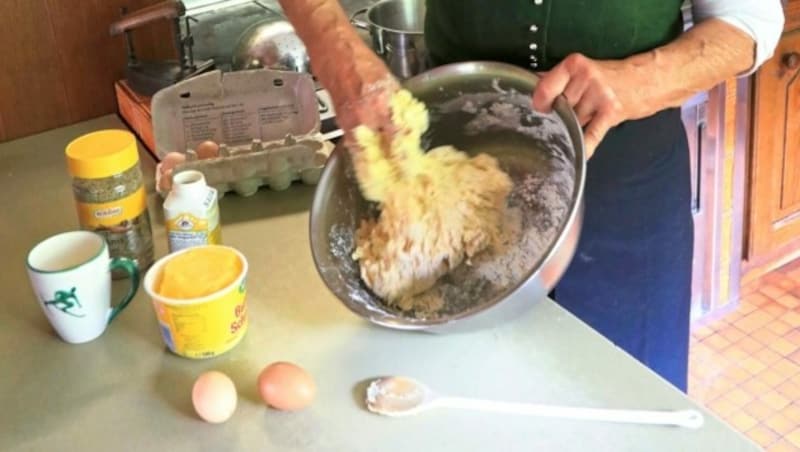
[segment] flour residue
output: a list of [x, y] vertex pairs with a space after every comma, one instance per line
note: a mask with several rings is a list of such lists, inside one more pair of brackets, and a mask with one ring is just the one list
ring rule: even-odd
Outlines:
[[564, 123], [555, 111], [547, 113], [536, 112], [531, 109], [531, 96], [519, 92], [513, 89], [505, 90], [493, 86], [497, 92], [485, 92], [464, 94], [438, 105], [435, 109], [436, 116], [460, 113], [471, 116], [464, 128], [465, 133], [469, 135], [476, 135], [496, 131], [509, 131], [521, 134], [535, 141], [543, 143], [541, 147], [547, 149], [555, 146], [564, 153], [563, 157], [574, 158], [574, 152], [569, 144], [569, 134]]

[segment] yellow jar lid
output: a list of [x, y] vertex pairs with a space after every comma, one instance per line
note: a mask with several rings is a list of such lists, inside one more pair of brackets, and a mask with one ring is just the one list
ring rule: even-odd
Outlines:
[[139, 159], [136, 139], [133, 134], [125, 130], [103, 130], [84, 135], [73, 140], [66, 148], [66, 153], [69, 173], [74, 177], [86, 179], [100, 179], [124, 172], [138, 163]]

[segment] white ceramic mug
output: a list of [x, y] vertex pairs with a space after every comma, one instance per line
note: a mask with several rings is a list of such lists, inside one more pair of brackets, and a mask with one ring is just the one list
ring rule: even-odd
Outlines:
[[[55, 330], [64, 341], [75, 344], [88, 342], [100, 336], [113, 319], [124, 309], [136, 294], [139, 283], [139, 271], [134, 261], [124, 258], [110, 259], [108, 247], [103, 237], [98, 234], [87, 231], [73, 231], [59, 234], [46, 239], [35, 246], [27, 256], [27, 269], [33, 289], [46, 316]], [[111, 307], [111, 273], [112, 269], [121, 269], [130, 276], [131, 287], [117, 306]]]

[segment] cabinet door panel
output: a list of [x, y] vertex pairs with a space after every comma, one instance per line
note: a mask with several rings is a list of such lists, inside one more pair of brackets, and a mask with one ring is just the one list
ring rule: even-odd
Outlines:
[[[785, 127], [786, 133], [781, 148], [783, 159], [783, 190], [781, 198], [781, 214], [789, 215], [800, 210], [800, 51], [797, 53], [792, 53], [783, 56], [785, 65], [796, 64], [798, 69], [794, 70], [791, 81], [787, 83], [786, 98], [786, 122], [780, 125]], [[800, 48], [800, 32], [798, 34], [796, 41]]]
[[773, 59], [767, 62], [757, 74], [755, 79], [754, 128], [753, 151], [751, 171], [750, 218], [750, 241], [749, 258], [765, 256], [796, 239], [800, 239], [800, 30], [794, 30], [784, 34]]

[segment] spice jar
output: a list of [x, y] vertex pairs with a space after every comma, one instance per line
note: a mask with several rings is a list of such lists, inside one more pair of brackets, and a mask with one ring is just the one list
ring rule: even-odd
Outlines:
[[[72, 187], [80, 224], [83, 229], [94, 231], [103, 235], [109, 247], [111, 257], [124, 257], [134, 260], [142, 272], [153, 263], [154, 255], [151, 224], [147, 207], [147, 199], [140, 168], [136, 139], [131, 133], [123, 130], [104, 130], [84, 135], [71, 142], [66, 149], [68, 169], [72, 179]], [[114, 277], [119, 278], [125, 275], [114, 273]]]

